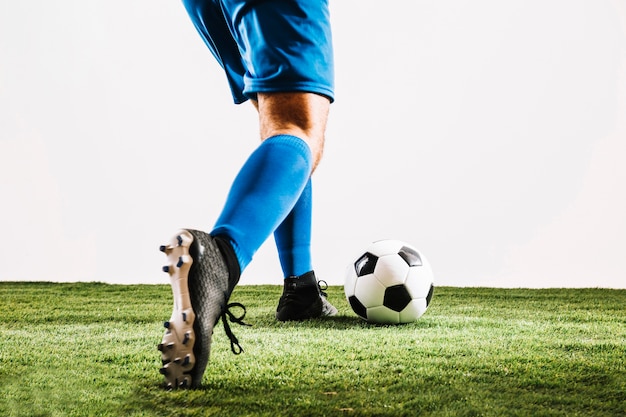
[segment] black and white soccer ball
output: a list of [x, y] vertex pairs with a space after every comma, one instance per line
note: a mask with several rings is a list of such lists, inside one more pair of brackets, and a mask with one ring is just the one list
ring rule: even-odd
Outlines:
[[345, 279], [344, 292], [349, 303], [356, 314], [365, 320], [373, 323], [394, 324], [414, 322], [425, 313], [432, 299], [434, 288], [434, 279], [432, 270], [424, 255], [408, 244], [398, 240], [381, 240], [373, 243], [348, 267]]

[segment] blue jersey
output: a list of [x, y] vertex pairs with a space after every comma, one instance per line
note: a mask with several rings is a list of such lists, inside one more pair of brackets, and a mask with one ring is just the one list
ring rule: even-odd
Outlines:
[[250, 98], [255, 99], [258, 92], [290, 92], [295, 91], [310, 92], [326, 96], [332, 102], [334, 98], [334, 70], [332, 41], [327, 0], [182, 0], [196, 28], [216, 59], [225, 70], [235, 103], [241, 103]]

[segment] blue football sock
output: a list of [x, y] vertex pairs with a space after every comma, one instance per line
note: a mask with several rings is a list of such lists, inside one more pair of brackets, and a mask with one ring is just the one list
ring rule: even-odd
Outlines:
[[312, 156], [307, 144], [302, 139], [288, 135], [278, 135], [267, 139], [252, 153], [237, 175], [232, 185], [222, 212], [217, 221], [211, 235], [216, 236], [226, 236], [232, 244], [242, 272], [252, 259], [254, 254], [266, 239], [270, 236], [289, 214], [298, 200], [310, 177], [312, 166]]
[[311, 249], [312, 188], [310, 178], [296, 204], [285, 220], [279, 226], [274, 233], [275, 240], [283, 273], [285, 278], [303, 275], [312, 270]]

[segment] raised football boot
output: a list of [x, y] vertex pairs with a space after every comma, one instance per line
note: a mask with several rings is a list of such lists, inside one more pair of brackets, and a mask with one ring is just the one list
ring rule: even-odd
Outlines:
[[327, 295], [325, 291], [327, 287], [324, 281], [318, 282], [313, 271], [310, 271], [298, 277], [289, 277], [284, 280], [284, 284], [283, 293], [280, 298], [276, 313], [277, 320], [282, 321], [297, 321], [326, 316], [333, 316], [337, 314], [337, 310], [327, 299]]
[[194, 388], [199, 386], [208, 363], [213, 329], [221, 317], [230, 340], [233, 353], [241, 353], [242, 349], [227, 322], [227, 316], [233, 321], [241, 324], [245, 310], [241, 317], [235, 317], [230, 313], [229, 308], [235, 306], [243, 308], [240, 304], [228, 304], [229, 297], [239, 279], [239, 265], [226, 261], [225, 253], [229, 244], [204, 232], [193, 230], [180, 230], [167, 245], [159, 247], [167, 256], [169, 264], [163, 267], [163, 271], [169, 274], [174, 304], [170, 320], [164, 323], [165, 331], [162, 341], [158, 346], [161, 353], [163, 367], [159, 370], [165, 376], [165, 384], [168, 389], [181, 388]]

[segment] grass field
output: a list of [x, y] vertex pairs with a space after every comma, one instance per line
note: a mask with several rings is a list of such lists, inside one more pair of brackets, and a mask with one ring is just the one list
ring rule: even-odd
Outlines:
[[482, 416], [626, 416], [626, 290], [579, 289], [549, 290], [462, 288], [437, 288], [430, 309], [417, 323], [400, 326], [371, 326], [359, 320], [349, 309], [340, 287], [329, 288], [330, 299], [340, 310], [339, 317], [296, 323], [277, 323], [272, 317], [281, 286], [239, 286], [230, 300], [245, 303], [251, 327], [233, 327], [245, 351], [239, 357], [232, 354], [222, 326], [216, 328], [210, 365], [201, 390], [168, 392], [161, 388], [160, 359], [156, 346], [162, 337], [162, 322], [170, 316], [170, 286], [127, 286], [96, 284], [0, 283], [0, 416]]

